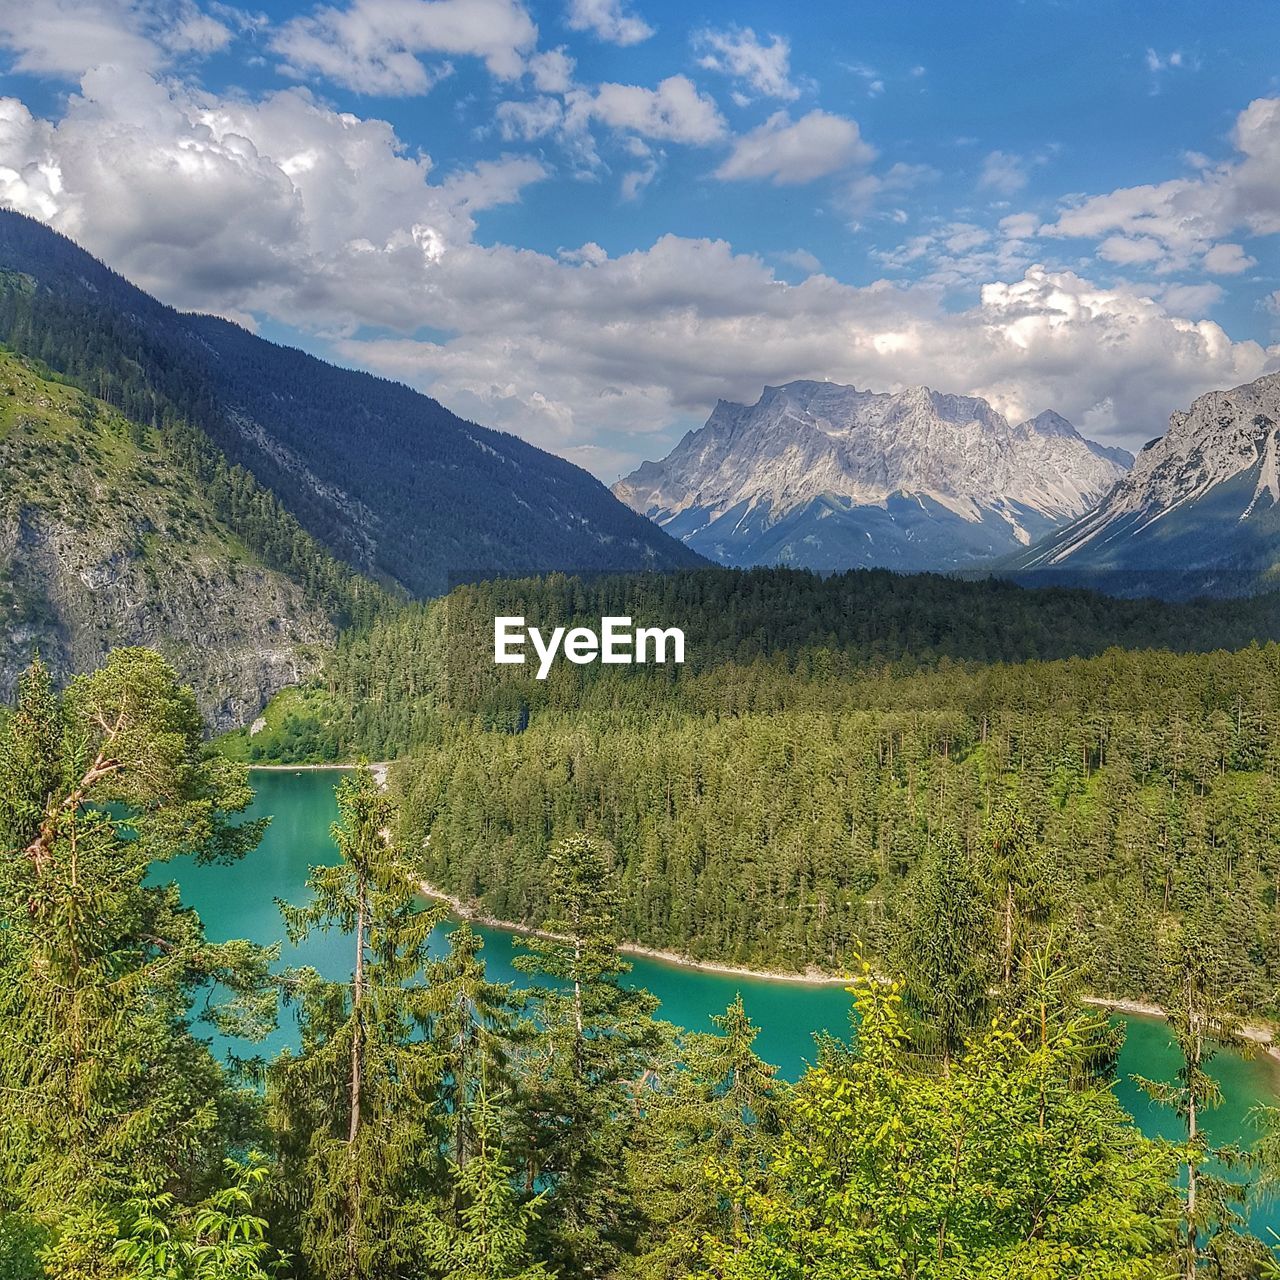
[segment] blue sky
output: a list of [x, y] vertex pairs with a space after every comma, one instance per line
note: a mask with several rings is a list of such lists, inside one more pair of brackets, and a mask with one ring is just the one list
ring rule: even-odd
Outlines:
[[1279, 368], [1280, 106], [1276, 6], [1085, 3], [674, 4], [652, 0], [365, 0], [247, 5], [195, 0], [44, 0], [0, 13], [0, 200], [49, 221], [167, 302], [228, 315], [269, 336], [413, 383], [462, 413], [567, 455], [609, 480], [702, 422], [717, 397], [754, 400], [764, 384], [818, 376], [886, 390], [917, 382], [987, 397], [1015, 418], [1053, 406], [1095, 437], [1133, 445], [1153, 436], [1194, 395]]

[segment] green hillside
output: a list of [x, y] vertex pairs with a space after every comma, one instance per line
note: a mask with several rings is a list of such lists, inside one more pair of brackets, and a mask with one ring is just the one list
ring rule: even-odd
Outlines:
[[32, 361], [0, 351], [0, 604], [5, 622], [0, 647], [0, 687], [8, 697], [17, 676], [37, 649], [60, 679], [98, 666], [112, 647], [146, 643], [163, 653], [195, 688], [205, 717], [223, 727], [252, 718], [272, 693], [316, 670], [320, 648], [332, 644], [336, 633], [326, 603], [304, 585], [264, 563], [218, 512], [216, 497], [156, 429], [130, 422], [119, 411], [48, 375]]

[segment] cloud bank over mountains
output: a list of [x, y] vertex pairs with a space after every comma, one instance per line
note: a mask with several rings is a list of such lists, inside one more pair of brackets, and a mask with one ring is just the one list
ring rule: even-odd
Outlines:
[[[754, 401], [762, 385], [813, 377], [889, 390], [920, 382], [986, 397], [1014, 421], [1052, 405], [1089, 435], [1132, 444], [1160, 431], [1171, 407], [1280, 366], [1269, 337], [1237, 339], [1208, 315], [1227, 287], [1258, 268], [1260, 244], [1280, 232], [1280, 98], [1258, 98], [1237, 112], [1225, 160], [1190, 155], [1178, 177], [1092, 194], [1065, 193], [1047, 209], [1020, 208], [1031, 174], [1052, 167], [1052, 152], [978, 151], [952, 216], [915, 227], [887, 249], [869, 249], [859, 277], [838, 279], [783, 229], [776, 253], [744, 248], [719, 230], [717, 210], [768, 189], [806, 193], [856, 236], [868, 219], [892, 220], [915, 193], [938, 185], [936, 169], [889, 145], [847, 112], [817, 105], [817, 86], [796, 72], [788, 35], [701, 20], [681, 35], [682, 60], [635, 82], [584, 75], [592, 46], [612, 48], [609, 65], [653, 44], [668, 28], [618, 0], [572, 0], [554, 19], [580, 46], [550, 43], [547, 19], [514, 0], [364, 0], [303, 8], [284, 21], [190, 0], [59, 0], [0, 16], [0, 39], [17, 73], [68, 85], [66, 95], [37, 106], [18, 95], [0, 97], [0, 200], [67, 233], [140, 285], [176, 305], [296, 330], [314, 348], [426, 389], [457, 411], [551, 447], [611, 479], [643, 456], [658, 456], [719, 398]], [[606, 250], [607, 230], [550, 247], [541, 223], [521, 224], [522, 210], [616, 178], [620, 210], [651, 198], [677, 151], [697, 165], [693, 217], [633, 228], [631, 248]], [[445, 140], [448, 110], [411, 140], [374, 101], [339, 102], [342, 90], [384, 99], [446, 94], [465, 60], [489, 88], [488, 118], [463, 164], [433, 162], [432, 128]], [[220, 60], [247, 67], [256, 59], [252, 88], [211, 73]], [[870, 97], [885, 91], [859, 69], [851, 75]], [[500, 213], [502, 234], [489, 234], [486, 220]]]

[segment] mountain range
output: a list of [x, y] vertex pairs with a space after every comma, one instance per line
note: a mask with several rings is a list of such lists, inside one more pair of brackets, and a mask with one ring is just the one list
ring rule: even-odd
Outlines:
[[1066, 419], [1051, 411], [1014, 425], [982, 398], [944, 394], [919, 385], [896, 393], [877, 393], [829, 382], [799, 381], [766, 389], [753, 406], [720, 400], [703, 428], [688, 433], [664, 460], [644, 464], [613, 486], [614, 494], [710, 559], [724, 565], [778, 564], [829, 570], [857, 567], [887, 567], [906, 571], [955, 569], [984, 564], [1034, 543], [1092, 507], [1134, 462], [1130, 454], [1084, 439]]
[[1280, 373], [1200, 398], [1137, 456], [1090, 441], [1052, 410], [1014, 425], [983, 399], [916, 387], [885, 394], [814, 380], [767, 388], [754, 406], [724, 401], [661, 462], [647, 462], [609, 490], [584, 471], [513, 436], [470, 423], [412, 389], [278, 346], [220, 318], [176, 312], [139, 290], [59, 234], [18, 214], [0, 211], [0, 689], [4, 697], [36, 650], [63, 681], [122, 644], [152, 644], [172, 658], [217, 729], [248, 723], [274, 693], [309, 676], [345, 628], [365, 626], [410, 598], [437, 595], [461, 578], [763, 564], [819, 569], [974, 570], [1037, 585], [1062, 579], [1124, 595], [1230, 594], [1255, 587], [1280, 564]]
[[117, 405], [136, 421], [180, 418], [198, 429], [219, 453], [276, 496], [305, 530], [339, 560], [394, 589], [419, 597], [440, 593], [459, 577], [566, 570], [629, 570], [695, 565], [701, 558], [614, 499], [602, 483], [575, 465], [516, 437], [462, 420], [430, 397], [376, 376], [333, 366], [300, 351], [273, 344], [222, 318], [178, 312], [142, 292], [66, 238], [17, 212], [0, 210], [0, 340]]
[[569, 571], [663, 569], [704, 563], [697, 554], [618, 501], [589, 473], [514, 436], [470, 423], [409, 388], [270, 343], [223, 319], [177, 312], [142, 292], [63, 236], [15, 212], [0, 210], [0, 618], [0, 696], [9, 695], [19, 672], [38, 650], [59, 680], [96, 666], [110, 647], [145, 643], [163, 650], [194, 688], [207, 719], [219, 729], [251, 720], [274, 691], [309, 674], [343, 627], [367, 621], [405, 597], [437, 595], [459, 578]]

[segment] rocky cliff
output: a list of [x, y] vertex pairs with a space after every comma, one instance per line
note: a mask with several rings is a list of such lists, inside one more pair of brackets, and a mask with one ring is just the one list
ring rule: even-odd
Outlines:
[[221, 729], [248, 722], [277, 690], [313, 672], [321, 647], [332, 643], [335, 633], [326, 613], [286, 576], [264, 566], [215, 515], [207, 498], [165, 450], [157, 433], [130, 422], [109, 406], [42, 374], [37, 365], [0, 353], [0, 617], [0, 697], [9, 698], [18, 674], [38, 649], [59, 680], [98, 665], [111, 647], [144, 644], [162, 652], [193, 686], [211, 726]]

